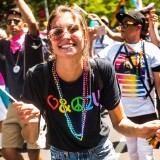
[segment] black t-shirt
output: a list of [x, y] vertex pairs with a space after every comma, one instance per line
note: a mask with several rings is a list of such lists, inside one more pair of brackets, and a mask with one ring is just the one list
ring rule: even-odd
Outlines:
[[[17, 52], [13, 54], [11, 50], [10, 49], [10, 42], [9, 40], [1, 39], [0, 42], [0, 52], [1, 56], [0, 61], [2, 65], [4, 66], [0, 67], [0, 71], [2, 74], [4, 78], [6, 85], [9, 89], [10, 94], [16, 99], [19, 100], [21, 95], [23, 91], [23, 89], [25, 74], [30, 67], [32, 67], [37, 64], [43, 62], [42, 49], [42, 45], [41, 41], [39, 37], [34, 37], [28, 34], [25, 36], [25, 40], [24, 44], [25, 44], [21, 52]], [[19, 67], [20, 65], [20, 69], [18, 73], [14, 73], [13, 69], [16, 63]]]
[[[46, 119], [48, 126], [48, 139], [49, 144], [60, 149], [68, 151], [80, 151], [85, 149], [89, 149], [95, 147], [100, 141], [102, 137], [100, 134], [101, 127], [100, 126], [101, 119], [100, 114], [100, 104], [104, 106], [108, 110], [112, 110], [116, 107], [120, 100], [120, 93], [115, 74], [115, 72], [110, 62], [100, 59], [96, 61], [103, 83], [103, 88], [100, 92], [95, 76], [92, 75], [91, 78], [88, 78], [88, 100], [86, 121], [84, 131], [84, 136], [82, 141], [77, 140], [72, 134], [67, 124], [65, 115], [62, 106], [60, 97], [52, 74], [52, 62], [47, 62], [48, 69], [49, 70], [45, 71], [44, 64], [37, 65], [37, 66], [29, 70], [25, 84], [23, 96], [27, 102], [31, 102], [40, 109], [44, 109], [46, 112]], [[80, 109], [82, 104], [83, 84], [83, 76], [80, 76], [76, 81], [72, 83], [68, 83], [59, 78], [59, 81], [63, 95], [66, 110], [71, 120], [72, 125], [77, 133], [81, 133], [81, 122], [82, 110]]]

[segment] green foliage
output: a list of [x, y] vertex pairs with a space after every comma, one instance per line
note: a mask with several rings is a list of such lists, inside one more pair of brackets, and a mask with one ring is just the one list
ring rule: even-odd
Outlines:
[[[120, 1], [121, 0], [82, 0], [25, 0], [32, 10], [37, 20], [39, 20], [39, 9], [41, 8], [45, 8], [45, 4], [44, 2], [46, 1], [47, 3], [49, 13], [51, 12], [56, 5], [65, 4], [70, 4], [75, 3], [84, 9], [86, 12], [91, 13], [95, 13], [100, 16], [104, 15], [108, 17], [111, 22], [111, 20], [113, 15]], [[0, 23], [2, 20], [3, 16], [8, 9], [14, 7], [13, 0], [0, 0], [0, 5], [4, 7], [1, 7], [0, 10]], [[132, 0], [126, 0], [125, 3], [125, 12], [127, 12], [134, 9], [134, 7], [132, 3]], [[154, 0], [156, 11], [157, 9], [157, 14], [159, 14], [160, 16], [160, 5], [159, 0]], [[149, 5], [147, 4], [152, 3], [148, 0], [145, 0], [143, 3], [143, 7]]]

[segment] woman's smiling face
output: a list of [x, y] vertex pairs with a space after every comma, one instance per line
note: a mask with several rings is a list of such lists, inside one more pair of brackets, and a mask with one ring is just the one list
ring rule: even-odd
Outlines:
[[49, 32], [49, 38], [51, 42], [52, 48], [56, 56], [61, 56], [65, 57], [72, 56], [81, 56], [85, 46], [84, 43], [84, 32], [82, 26], [81, 26], [79, 21], [78, 18], [73, 17], [73, 15], [72, 14], [68, 12], [65, 12], [61, 14], [56, 16], [51, 22], [51, 29]]

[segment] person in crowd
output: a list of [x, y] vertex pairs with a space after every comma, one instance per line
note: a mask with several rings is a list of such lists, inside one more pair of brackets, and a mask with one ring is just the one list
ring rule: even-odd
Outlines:
[[151, 12], [150, 16], [148, 17], [149, 23], [149, 29], [150, 27], [149, 32], [152, 43], [159, 47], [160, 49], [160, 41], [159, 28], [158, 15], [154, 12], [155, 13]]
[[89, 13], [87, 17], [92, 20], [94, 20], [98, 22], [101, 26], [105, 26], [106, 34], [107, 36], [115, 41], [120, 41], [120, 42], [124, 41], [123, 36], [122, 38], [120, 32], [115, 32], [111, 30], [103, 17], [101, 18], [97, 15], [93, 13]]
[[[79, 11], [72, 9], [65, 5], [60, 5], [52, 11], [48, 21], [47, 32], [49, 42], [54, 59], [44, 64], [40, 64], [30, 68], [27, 74], [22, 97], [22, 101], [12, 103], [18, 109], [18, 113], [24, 125], [21, 132], [23, 137], [30, 143], [35, 143], [38, 137], [39, 127], [40, 113], [45, 116], [48, 130], [48, 142], [50, 146], [51, 156], [52, 160], [62, 159], [77, 160], [88, 160], [86, 159], [95, 160], [110, 159], [117, 160], [116, 155], [112, 144], [109, 139], [109, 133], [105, 134], [101, 134], [101, 129], [100, 124], [101, 120], [100, 113], [100, 103], [107, 110], [111, 119], [114, 128], [123, 135], [133, 137], [150, 138], [156, 135], [159, 141], [160, 135], [160, 120], [155, 120], [141, 124], [137, 124], [129, 120], [125, 115], [121, 101], [121, 95], [113, 66], [110, 62], [100, 58], [94, 60], [89, 58], [90, 46], [90, 39], [88, 31], [88, 27], [84, 18]], [[103, 87], [101, 89], [98, 80], [101, 76]], [[97, 76], [97, 70], [100, 75], [98, 78]], [[93, 66], [93, 61], [95, 62]]]
[[[19, 100], [23, 90], [24, 81], [25, 79], [25, 75], [28, 69], [36, 64], [40, 63], [44, 61], [42, 49], [42, 43], [39, 37], [39, 32], [36, 21], [32, 12], [24, 0], [15, 0], [16, 8], [10, 9], [12, 10], [7, 11], [5, 19], [7, 32], [13, 37], [9, 40], [1, 39], [0, 42], [0, 52], [3, 58], [1, 61], [4, 66], [1, 71], [3, 74], [6, 85], [9, 89], [9, 93], [17, 100]], [[23, 160], [22, 155], [18, 151], [18, 149], [22, 148], [24, 141], [23, 137], [21, 135], [22, 124], [19, 118], [17, 113], [17, 109], [11, 105], [8, 108], [7, 116], [2, 125], [2, 151], [3, 157], [7, 160]], [[41, 145], [39, 140], [34, 144], [27, 144], [28, 153], [30, 160], [41, 160], [42, 158], [40, 155], [40, 149]], [[27, 35], [24, 31], [24, 26], [25, 28], [27, 23], [28, 30]], [[44, 139], [38, 139], [44, 141]], [[45, 134], [44, 137], [45, 140]]]
[[2, 38], [7, 39], [7, 35], [6, 31], [0, 28], [0, 40]]
[[[122, 38], [120, 31], [119, 33], [119, 26], [115, 26], [117, 27], [113, 30], [110, 28], [109, 27], [106, 23], [105, 19], [101, 18], [97, 15], [92, 13], [89, 13], [87, 17], [92, 20], [93, 20], [97, 21], [100, 25], [105, 26], [106, 32], [106, 34], [107, 36], [115, 41], [123, 42], [124, 40], [123, 36]], [[154, 3], [151, 3], [146, 6], [140, 9], [139, 12], [141, 12], [145, 17], [147, 19], [149, 18], [151, 13], [156, 10], [154, 8]], [[147, 20], [144, 28], [142, 32], [141, 33], [141, 38], [142, 38], [147, 41], [150, 41], [149, 28], [149, 24]]]
[[[148, 17], [149, 28], [149, 32], [150, 38], [152, 43], [156, 45], [156, 46], [160, 48], [160, 37], [158, 29], [159, 25], [158, 19], [158, 15], [157, 15], [155, 10], [151, 10], [153, 11], [150, 11], [150, 13]], [[156, 97], [156, 102], [155, 102], [158, 114], [160, 117], [160, 99], [158, 97], [157, 92], [156, 90], [157, 99]]]
[[[160, 96], [160, 51], [158, 47], [151, 43], [144, 41], [141, 37], [141, 33], [145, 26], [145, 16], [138, 11], [131, 11], [127, 13], [118, 13], [116, 16], [117, 20], [121, 23], [121, 36], [126, 40], [123, 42], [118, 42], [114, 44], [107, 47], [99, 53], [100, 57], [110, 61], [114, 65], [116, 73], [120, 86], [122, 94], [122, 102], [126, 116], [133, 122], [139, 124], [144, 123], [148, 121], [157, 119], [154, 103], [154, 89], [156, 86], [159, 98]], [[155, 159], [154, 157], [153, 148], [146, 140], [141, 137], [134, 138], [132, 137], [126, 136], [126, 140], [129, 156], [131, 160], [151, 160]]]
[[[89, 20], [90, 18], [92, 23], [92, 21], [96, 21], [98, 24], [98, 26], [96, 28], [97, 32], [96, 32], [100, 37], [95, 39], [93, 42], [93, 47], [92, 45], [93, 49], [93, 55], [97, 55], [99, 51], [100, 51], [110, 44], [111, 43], [113, 43], [113, 39], [109, 38], [105, 32], [105, 28], [104, 30], [104, 34], [103, 32], [103, 28], [100, 27], [100, 25], [97, 20], [92, 20], [94, 16], [94, 14], [89, 14], [88, 17]], [[109, 27], [109, 21], [107, 17], [103, 16], [102, 15], [101, 20], [105, 25]], [[101, 30], [98, 30], [99, 29]]]

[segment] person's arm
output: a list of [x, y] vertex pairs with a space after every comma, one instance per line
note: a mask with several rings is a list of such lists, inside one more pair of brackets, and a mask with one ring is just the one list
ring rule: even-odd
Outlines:
[[123, 41], [125, 40], [121, 37], [121, 33], [117, 33], [112, 31], [109, 27], [105, 25], [101, 19], [95, 14], [90, 13], [89, 15], [88, 13], [88, 17], [89, 19], [98, 21], [100, 25], [105, 26], [106, 31], [106, 35], [110, 38], [116, 41], [124, 42]]
[[37, 36], [39, 33], [38, 26], [35, 18], [31, 10], [27, 4], [26, 4], [24, 0], [14, 0], [15, 3], [19, 9], [21, 13], [25, 23], [27, 23], [28, 27], [28, 30], [31, 35]]
[[159, 47], [160, 47], [160, 37], [158, 33], [158, 16], [156, 14], [152, 14], [151, 16], [150, 14], [149, 21], [149, 33], [151, 40], [152, 43]]
[[26, 104], [22, 102], [16, 102], [12, 104], [17, 108], [19, 116], [22, 121], [22, 122], [24, 125], [21, 131], [21, 133], [23, 137], [28, 143], [33, 144], [37, 141], [39, 134], [39, 126], [40, 116], [40, 112], [34, 105], [30, 104]]
[[116, 130], [120, 133], [126, 136], [131, 137], [136, 137], [147, 138], [147, 139], [152, 137], [157, 133], [158, 138], [160, 138], [160, 136], [157, 130], [160, 129], [160, 121], [158, 120], [151, 121], [140, 125], [138, 124], [136, 124], [131, 121], [126, 117], [124, 112], [123, 109], [122, 103], [120, 102], [114, 110], [112, 110], [108, 111], [109, 115], [111, 119], [111, 121], [115, 130]]

